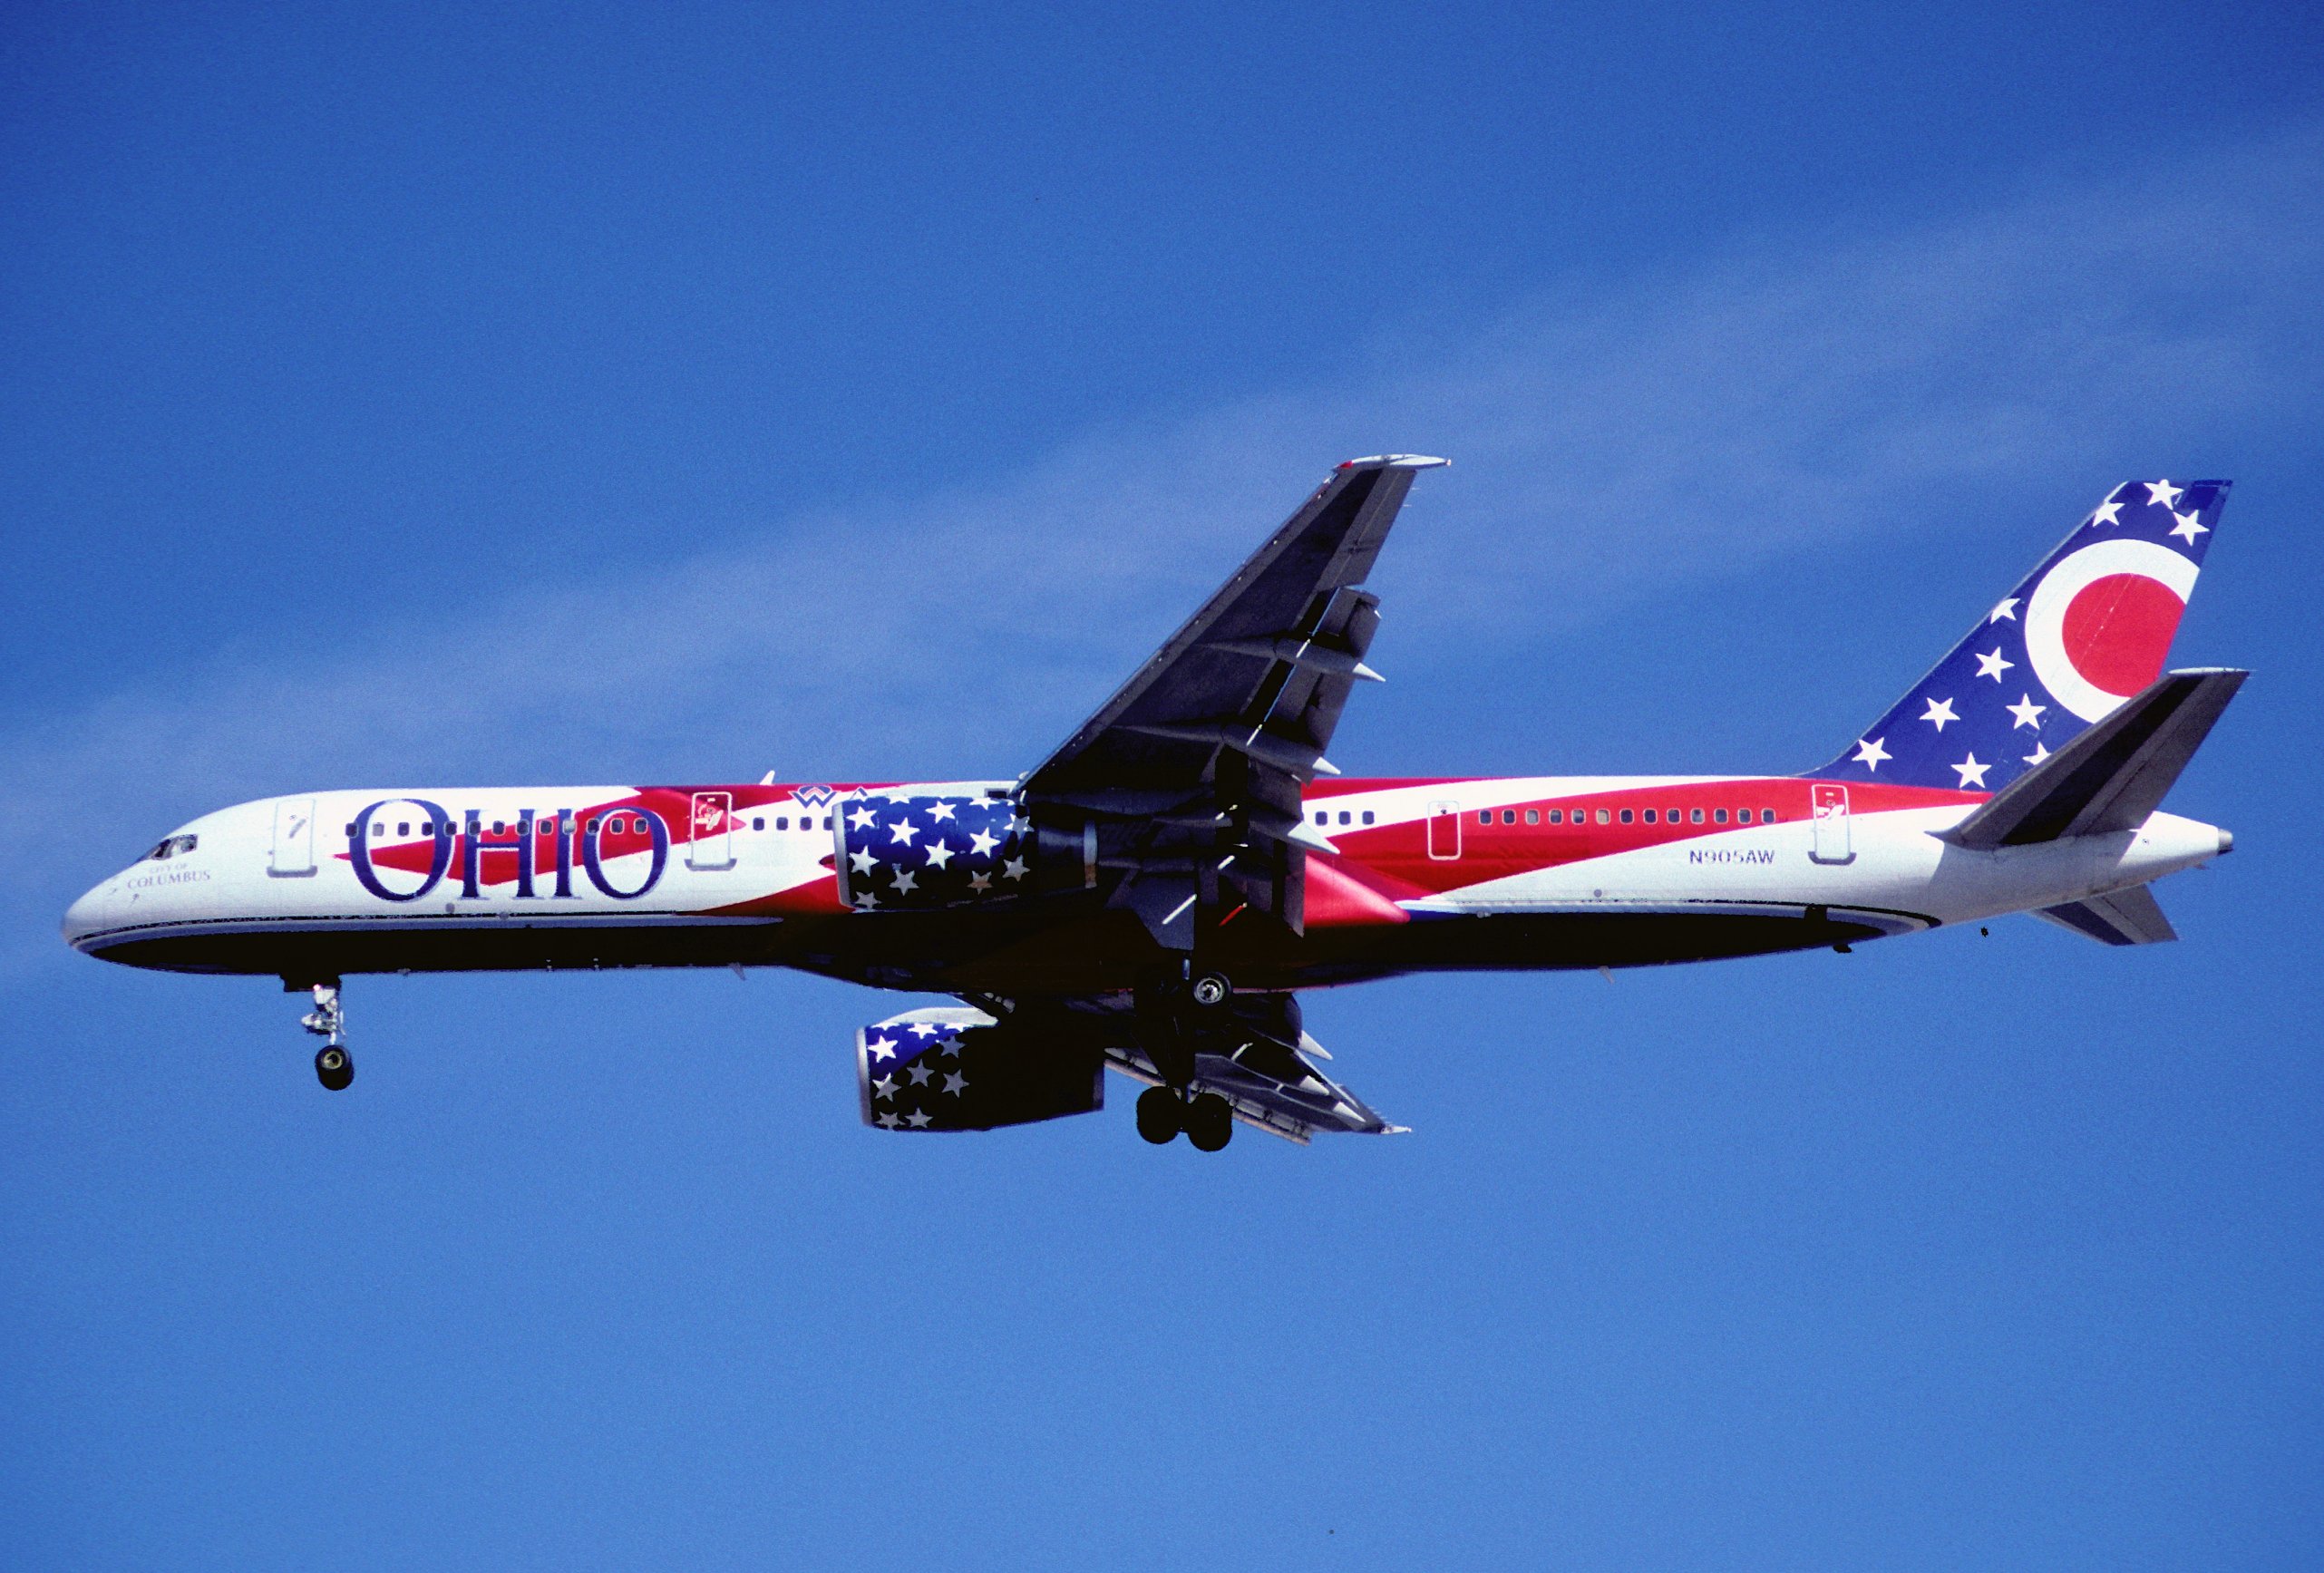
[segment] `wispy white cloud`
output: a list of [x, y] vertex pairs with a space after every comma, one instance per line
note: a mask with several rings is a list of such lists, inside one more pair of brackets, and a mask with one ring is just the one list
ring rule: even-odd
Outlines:
[[2324, 333], [2324, 140], [2307, 133], [2129, 180], [2037, 193], [1918, 229], [1783, 242], [1622, 288], [1541, 296], [1454, 344], [1381, 341], [1366, 373], [1183, 419], [1123, 426], [1071, 442], [1016, 474], [975, 477], [955, 490], [776, 521], [758, 542], [624, 582], [545, 583], [481, 619], [351, 628], [341, 647], [275, 665], [216, 665], [0, 735], [0, 811], [7, 823], [74, 830], [0, 839], [0, 879], [15, 925], [0, 940], [0, 970], [55, 952], [51, 915], [80, 888], [173, 821], [227, 801], [332, 783], [905, 773], [1012, 773], [1063, 733], [1340, 456], [1393, 446], [1455, 454], [1459, 483], [1428, 489], [1392, 554], [1396, 617], [1416, 644], [1469, 635], [1522, 640], [1605, 615], [1656, 585], [1741, 571], [1843, 534], [1920, 525], [1898, 502], [1919, 490], [2070, 474], [2081, 481], [2315, 398]]

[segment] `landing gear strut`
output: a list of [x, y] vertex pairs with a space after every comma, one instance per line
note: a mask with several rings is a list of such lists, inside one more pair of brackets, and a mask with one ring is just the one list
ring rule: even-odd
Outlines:
[[315, 1065], [318, 1080], [325, 1088], [335, 1092], [345, 1089], [353, 1081], [353, 1063], [345, 1045], [345, 1013], [337, 982], [312, 985], [312, 994], [316, 1008], [302, 1018], [301, 1024], [306, 1032], [324, 1038], [325, 1044], [316, 1055]]

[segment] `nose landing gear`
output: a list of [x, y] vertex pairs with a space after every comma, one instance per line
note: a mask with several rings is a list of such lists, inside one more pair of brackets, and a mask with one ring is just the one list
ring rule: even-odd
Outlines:
[[316, 1008], [300, 1020], [306, 1031], [326, 1040], [314, 1059], [318, 1082], [327, 1090], [343, 1091], [351, 1083], [354, 1073], [352, 1061], [345, 1045], [345, 1013], [337, 982], [312, 985], [312, 995]]

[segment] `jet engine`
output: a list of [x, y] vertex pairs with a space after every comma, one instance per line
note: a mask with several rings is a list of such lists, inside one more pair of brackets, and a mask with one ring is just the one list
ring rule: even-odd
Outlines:
[[861, 1030], [857, 1038], [861, 1117], [865, 1124], [900, 1131], [985, 1130], [1095, 1112], [1104, 1104], [1104, 1056], [1102, 1050], [1036, 1027], [1030, 1030], [968, 1007], [937, 1007], [909, 1012]]
[[893, 797], [866, 794], [841, 804], [837, 829], [839, 895], [856, 909], [886, 911], [940, 908], [1095, 885], [1098, 864], [1094, 827], [1071, 831], [1031, 825], [1010, 800], [961, 796]]

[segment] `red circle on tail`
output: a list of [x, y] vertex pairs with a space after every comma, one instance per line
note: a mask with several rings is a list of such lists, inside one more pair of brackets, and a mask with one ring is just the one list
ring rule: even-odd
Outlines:
[[2185, 605], [2167, 585], [2143, 574], [2115, 574], [2097, 578], [2076, 593], [2065, 611], [2061, 634], [2065, 655], [2086, 681], [2108, 693], [2125, 697], [2140, 692], [2160, 675]]

